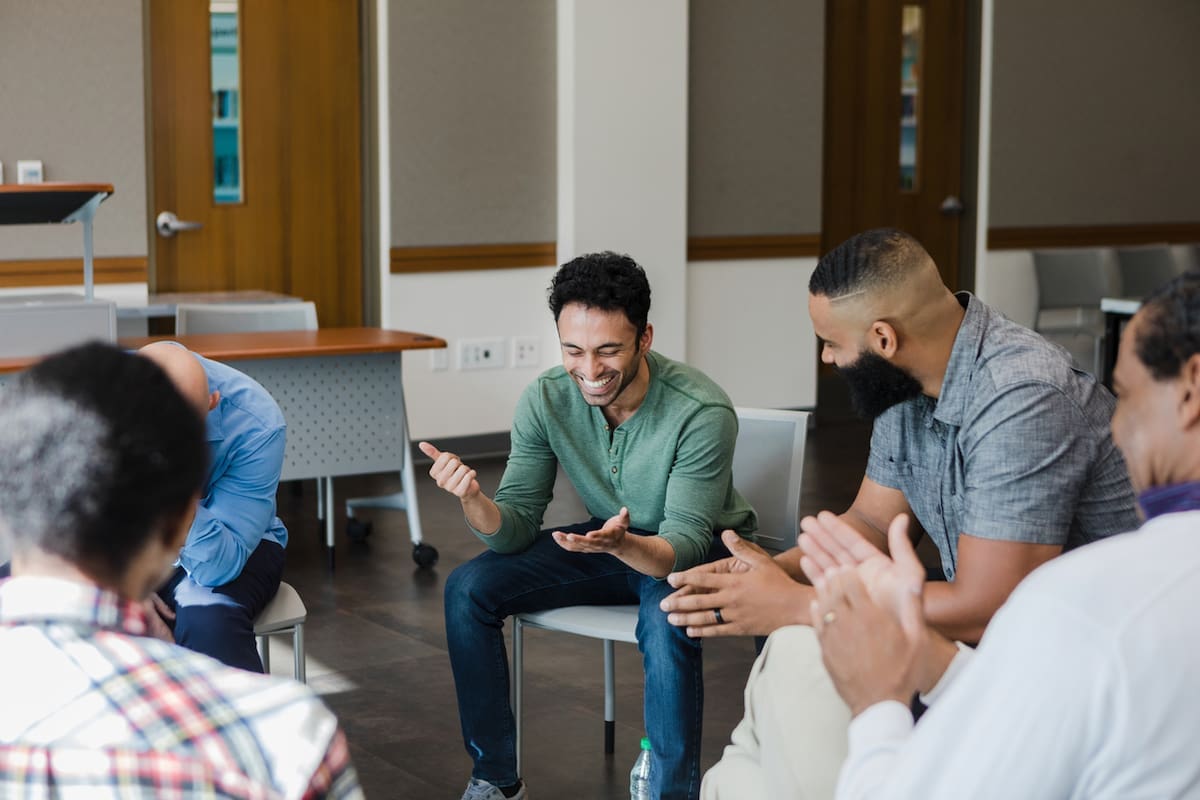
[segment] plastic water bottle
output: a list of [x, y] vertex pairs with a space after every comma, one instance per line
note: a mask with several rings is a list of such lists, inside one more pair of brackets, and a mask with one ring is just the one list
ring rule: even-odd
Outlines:
[[643, 737], [641, 741], [641, 750], [630, 774], [630, 800], [652, 800], [650, 777], [652, 753], [650, 739]]

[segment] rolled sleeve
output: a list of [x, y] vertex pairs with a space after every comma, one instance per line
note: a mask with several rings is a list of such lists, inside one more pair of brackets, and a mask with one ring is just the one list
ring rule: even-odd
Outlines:
[[889, 488], [903, 489], [902, 477], [897, 464], [898, 457], [896, 448], [900, 438], [902, 428], [900, 416], [904, 411], [898, 406], [890, 409], [876, 419], [873, 425], [866, 474], [869, 479], [876, 483]]
[[1065, 545], [1078, 501], [1093, 462], [1095, 445], [1082, 411], [1061, 390], [1051, 385], [1031, 382], [1013, 386], [998, 393], [981, 411], [977, 423], [971, 426], [972, 434], [959, 443], [963, 446], [966, 482], [962, 494], [962, 531], [977, 537], [1030, 543]]

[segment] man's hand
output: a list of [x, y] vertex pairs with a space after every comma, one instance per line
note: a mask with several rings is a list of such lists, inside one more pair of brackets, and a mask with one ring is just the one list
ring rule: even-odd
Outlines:
[[870, 706], [886, 700], [894, 700], [907, 706], [918, 686], [925, 626], [922, 615], [920, 593], [910, 594], [902, 608], [884, 608], [877, 604], [855, 568], [842, 565], [813, 578], [817, 597], [811, 601], [811, 617], [822, 648], [822, 660], [840, 695], [856, 716]]
[[801, 522], [799, 545], [804, 554], [801, 560], [801, 568], [814, 585], [820, 576], [839, 567], [855, 567], [875, 603], [888, 609], [898, 616], [901, 609], [906, 607], [914, 591], [919, 597], [925, 578], [925, 571], [917, 558], [908, 535], [909, 517], [905, 514], [898, 514], [888, 526], [888, 546], [894, 557], [890, 557], [872, 544], [853, 527], [831, 512], [823, 511], [816, 516], [805, 517]]
[[151, 636], [173, 644], [175, 641], [173, 633], [168, 621], [174, 621], [176, 616], [157, 593], [151, 593], [150, 597], [143, 603], [147, 624], [147, 633]]
[[812, 595], [812, 589], [796, 582], [760, 547], [743, 539], [731, 530], [725, 530], [721, 536], [734, 558], [669, 575], [667, 579], [677, 591], [662, 600], [660, 607], [669, 614], [668, 621], [675, 626], [686, 626], [688, 635], [695, 637], [731, 635], [765, 635], [784, 625], [808, 623], [808, 602]]
[[555, 530], [552, 535], [557, 544], [565, 550], [583, 553], [618, 553], [624, 543], [630, 524], [630, 516], [626, 507], [622, 507], [618, 514], [608, 519], [600, 529], [583, 534], [565, 533]]
[[441, 451], [428, 442], [419, 442], [419, 449], [434, 461], [429, 473], [439, 487], [465, 501], [477, 496], [480, 492], [480, 487], [476, 479], [476, 471], [462, 462], [455, 454]]

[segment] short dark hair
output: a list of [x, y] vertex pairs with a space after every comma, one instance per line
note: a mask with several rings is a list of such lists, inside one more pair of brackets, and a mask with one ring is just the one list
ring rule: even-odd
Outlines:
[[571, 303], [579, 303], [587, 307], [608, 311], [621, 310], [636, 329], [639, 342], [646, 329], [651, 299], [651, 291], [644, 269], [629, 256], [608, 251], [581, 255], [561, 266], [554, 276], [548, 291], [549, 306], [557, 323], [563, 307]]
[[0, 526], [12, 539], [16, 551], [32, 548], [64, 558], [95, 579], [119, 579], [153, 536], [174, 535], [202, 484], [208, 463], [204, 421], [155, 362], [106, 344], [90, 343], [52, 355], [24, 372], [0, 392]]
[[929, 259], [928, 253], [915, 238], [908, 234], [892, 228], [879, 228], [860, 233], [843, 242], [822, 257], [810, 279], [809, 294], [838, 298], [858, 291], [895, 283], [914, 268]]
[[1135, 349], [1138, 358], [1156, 380], [1165, 380], [1177, 377], [1190, 357], [1200, 352], [1200, 272], [1192, 271], [1178, 277], [1152, 292], [1145, 300], [1141, 309], [1142, 321], [1137, 331]]

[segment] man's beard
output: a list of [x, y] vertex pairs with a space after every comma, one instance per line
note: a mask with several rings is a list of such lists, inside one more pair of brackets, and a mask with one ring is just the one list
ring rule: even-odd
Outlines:
[[919, 396], [922, 392], [922, 386], [911, 373], [873, 352], [862, 352], [854, 362], [837, 370], [844, 378], [848, 385], [852, 409], [861, 417], [867, 420], [874, 420], [892, 406]]

